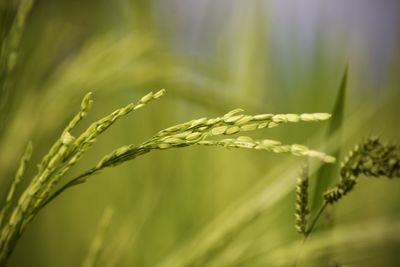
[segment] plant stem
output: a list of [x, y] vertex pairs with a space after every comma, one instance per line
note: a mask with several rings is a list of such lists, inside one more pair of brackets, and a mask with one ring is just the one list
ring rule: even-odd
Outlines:
[[311, 223], [310, 227], [308, 229], [305, 233], [304, 237], [302, 241], [300, 249], [298, 254], [293, 265], [293, 267], [296, 267], [298, 263], [300, 257], [302, 253], [303, 248], [306, 241], [310, 235], [319, 219], [326, 208], [328, 204], [328, 202], [324, 201], [317, 213], [312, 222]]
[[84, 182], [85, 181], [84, 178], [88, 176], [93, 174], [99, 170], [96, 169], [92, 169], [88, 171], [71, 180], [51, 195], [39, 208], [40, 209], [47, 205], [50, 202], [68, 188], [72, 186], [77, 185]]
[[304, 239], [304, 240], [303, 244], [305, 241], [309, 236], [313, 230], [317, 222], [322, 214], [326, 208], [328, 204], [328, 202], [324, 201], [317, 213], [317, 214], [312, 222], [310, 226], [306, 232]]

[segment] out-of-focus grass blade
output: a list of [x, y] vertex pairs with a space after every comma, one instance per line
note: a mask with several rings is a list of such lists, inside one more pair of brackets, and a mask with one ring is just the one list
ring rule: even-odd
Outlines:
[[[400, 243], [399, 236], [400, 227], [399, 218], [387, 219], [389, 218], [380, 218], [368, 221], [360, 222], [355, 222], [351, 224], [343, 224], [335, 228], [335, 238], [332, 238], [330, 232], [322, 232], [315, 235], [309, 240], [305, 244], [302, 255], [302, 264], [298, 266], [328, 266], [319, 264], [321, 257], [334, 254], [335, 260], [344, 261], [343, 263], [354, 263], [355, 266], [387, 266], [387, 259], [383, 256], [387, 249], [388, 243], [396, 245]], [[266, 251], [263, 265], [251, 265], [254, 266], [290, 266], [292, 257], [298, 252], [298, 243], [291, 244], [286, 244], [274, 251]], [[353, 265], [330, 265], [329, 266], [353, 266]], [[259, 258], [262, 258], [261, 253], [259, 253]], [[347, 252], [351, 249], [351, 253]]]
[[[24, 0], [18, 2], [18, 8], [8, 33], [4, 37], [0, 36], [1, 40], [0, 47], [0, 123], [0, 139], [4, 131], [7, 119], [13, 114], [9, 111], [13, 103], [13, 91], [14, 81], [11, 79], [12, 77], [18, 62], [19, 48], [27, 19], [35, 0]], [[3, 34], [5, 26], [1, 25], [0, 33]]]
[[[341, 151], [341, 134], [344, 117], [345, 100], [347, 84], [348, 70], [347, 64], [343, 73], [339, 89], [337, 95], [335, 104], [332, 113], [332, 118], [329, 125], [326, 138], [328, 141], [334, 134], [338, 136], [337, 140], [338, 140], [336, 147], [331, 154], [338, 159], [340, 155]], [[337, 168], [338, 164], [326, 164], [321, 167], [316, 176], [315, 188], [312, 203], [311, 203], [313, 212], [321, 206], [322, 202], [322, 197], [323, 193], [327, 188], [332, 181], [337, 175]]]
[[89, 250], [81, 266], [84, 267], [92, 267], [96, 266], [99, 260], [100, 255], [102, 252], [105, 246], [105, 242], [106, 233], [110, 225], [111, 220], [113, 215], [113, 209], [109, 206], [104, 212], [103, 216], [100, 221], [98, 227], [98, 228], [89, 248]]

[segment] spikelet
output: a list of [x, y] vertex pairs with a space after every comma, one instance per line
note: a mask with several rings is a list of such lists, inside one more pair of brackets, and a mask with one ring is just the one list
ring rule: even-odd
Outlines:
[[296, 188], [296, 202], [295, 223], [295, 227], [298, 233], [302, 234], [303, 236], [307, 236], [307, 217], [309, 213], [308, 200], [308, 189], [309, 185], [308, 170], [308, 166], [306, 162], [302, 169], [301, 173], [297, 179]]
[[241, 109], [236, 109], [227, 113], [223, 116], [209, 119], [205, 118], [194, 120], [167, 128], [159, 132], [156, 136], [161, 137], [181, 133], [187, 131], [207, 133], [207, 135], [214, 136], [235, 134], [239, 132], [249, 131], [253, 131], [257, 129], [270, 128], [283, 124], [291, 122], [293, 123], [301, 121], [310, 122], [317, 122], [329, 119], [331, 115], [327, 113], [299, 114], [301, 115], [293, 114], [263, 114], [253, 115], [237, 114], [244, 111]]

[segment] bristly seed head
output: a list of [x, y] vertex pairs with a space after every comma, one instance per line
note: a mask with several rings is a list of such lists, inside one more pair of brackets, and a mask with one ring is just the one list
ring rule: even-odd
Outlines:
[[363, 175], [375, 177], [400, 178], [400, 146], [383, 144], [376, 138], [369, 138], [360, 144], [355, 146], [355, 148], [350, 152], [341, 165], [340, 176], [341, 174], [340, 182], [334, 187], [326, 191], [324, 194], [325, 201], [329, 203], [334, 203], [350, 192], [355, 186], [360, 175]]
[[308, 200], [308, 189], [309, 185], [308, 178], [308, 165], [306, 162], [303, 166], [301, 173], [297, 179], [296, 188], [296, 203], [295, 208], [296, 206], [295, 219], [296, 219], [295, 223], [295, 227], [298, 232], [299, 233], [305, 236], [307, 235], [306, 230], [307, 232], [307, 217], [309, 213]]

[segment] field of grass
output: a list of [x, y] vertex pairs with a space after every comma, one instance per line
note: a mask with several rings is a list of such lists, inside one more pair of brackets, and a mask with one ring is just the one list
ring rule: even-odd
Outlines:
[[400, 243], [400, 222], [398, 198], [400, 189], [400, 106], [400, 11], [400, 4], [391, 0], [362, 2], [358, 0], [348, 7], [344, 1], [324, 5], [311, 0], [254, 1], [92, 0], [77, 1], [55, 0], [2, 0], [0, 8], [0, 266], [81, 266], [85, 267], [154, 266], [165, 267], [340, 266], [353, 267], [398, 266]]

